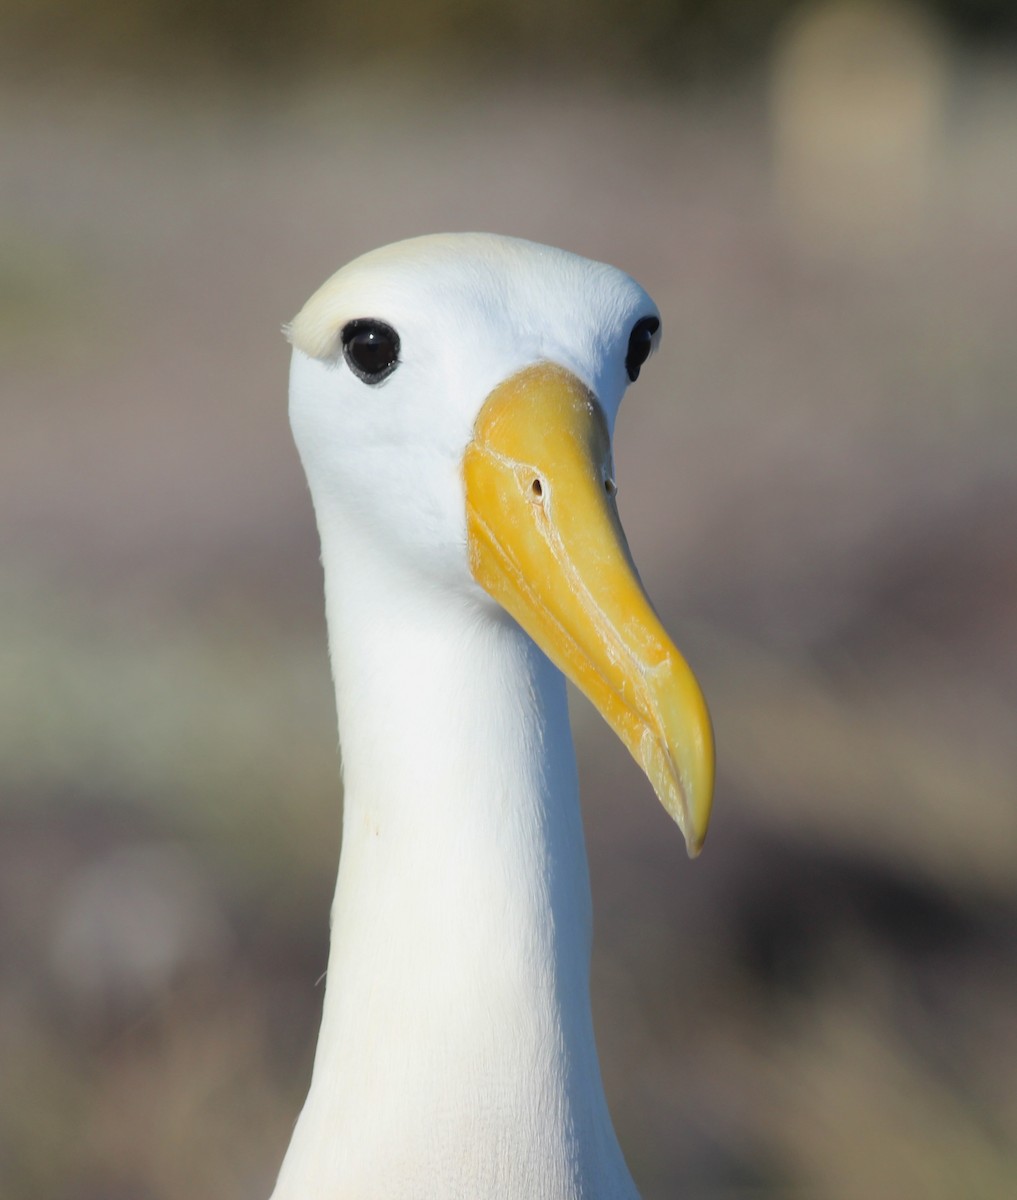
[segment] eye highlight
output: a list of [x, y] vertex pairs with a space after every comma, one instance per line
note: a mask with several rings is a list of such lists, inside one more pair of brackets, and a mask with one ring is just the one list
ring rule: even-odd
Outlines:
[[343, 357], [353, 373], [363, 382], [372, 385], [379, 383], [390, 375], [398, 365], [399, 359], [400, 340], [396, 330], [384, 322], [371, 318], [362, 318], [350, 321], [344, 327], [341, 334]]
[[661, 326], [658, 317], [650, 316], [640, 319], [634, 326], [630, 335], [625, 363], [626, 370], [629, 380], [633, 382], [638, 378], [641, 368], [648, 358], [652, 348], [653, 337]]

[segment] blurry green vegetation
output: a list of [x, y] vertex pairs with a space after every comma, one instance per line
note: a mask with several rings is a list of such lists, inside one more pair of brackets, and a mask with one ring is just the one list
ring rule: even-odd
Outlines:
[[96, 271], [84, 249], [76, 244], [66, 245], [42, 238], [30, 227], [26, 228], [19, 222], [6, 224], [0, 221], [0, 352], [21, 361], [59, 339], [62, 353], [70, 355], [81, 349], [88, 334], [101, 326], [101, 315], [96, 311], [95, 296]]
[[[453, 65], [468, 73], [495, 69], [517, 78], [547, 68], [611, 78], [636, 75], [645, 80], [670, 80], [712, 76], [759, 60], [779, 23], [804, 5], [798, 0], [651, 0], [635, 6], [622, 0], [518, 0], [506, 5], [488, 0], [294, 0], [286, 5], [272, 0], [80, 0], [0, 0], [3, 57], [14, 71], [58, 71], [63, 67], [114, 67], [127, 74], [237, 73], [268, 81], [284, 80], [296, 73], [348, 74], [373, 61], [397, 59], [419, 66]], [[988, 42], [1017, 33], [1017, 11], [1009, 0], [927, 0], [914, 6], [932, 11], [958, 33]]]
[[[328, 883], [334, 871], [339, 832], [335, 801], [339, 791], [333, 704], [318, 629], [290, 636], [275, 626], [258, 635], [259, 615], [248, 614], [239, 632], [217, 620], [165, 621], [121, 605], [106, 609], [78, 593], [73, 604], [50, 592], [25, 587], [25, 579], [4, 589], [0, 611], [0, 665], [6, 682], [0, 692], [0, 751], [6, 812], [17, 813], [27, 801], [37, 819], [47, 798], [60, 809], [71, 794], [80, 813], [115, 809], [128, 800], [125, 820], [152, 822], [168, 836], [196, 838], [209, 845], [239, 886], [258, 892], [284, 872], [291, 876], [319, 872]], [[323, 816], [333, 818], [334, 840], [322, 839], [316, 831]]]

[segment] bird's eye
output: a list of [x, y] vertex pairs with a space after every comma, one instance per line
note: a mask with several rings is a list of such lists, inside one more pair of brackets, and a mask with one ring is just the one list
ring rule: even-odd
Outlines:
[[629, 340], [625, 364], [629, 380], [634, 382], [638, 377], [641, 368], [648, 358], [651, 351], [653, 338], [660, 326], [660, 320], [656, 317], [651, 316], [640, 319], [633, 328]]
[[399, 363], [400, 338], [393, 328], [380, 320], [364, 318], [350, 321], [343, 328], [341, 336], [344, 358], [354, 374], [366, 384], [377, 384], [390, 375]]

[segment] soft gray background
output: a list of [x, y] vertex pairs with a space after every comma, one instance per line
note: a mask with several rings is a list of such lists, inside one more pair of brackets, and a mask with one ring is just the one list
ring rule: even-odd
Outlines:
[[616, 446], [622, 515], [649, 591], [699, 674], [715, 715], [720, 769], [714, 828], [694, 865], [640, 774], [582, 701], [575, 707], [597, 922], [593, 993], [606, 1083], [620, 1138], [646, 1197], [1000, 1198], [1017, 1194], [1017, 403], [1017, 70], [993, 40], [961, 41], [921, 9], [834, 3], [748, 26], [751, 54], [673, 42], [703, 69], [641, 74], [630, 47], [612, 72], [610, 29], [559, 68], [551, 57], [441, 57], [414, 26], [404, 58], [360, 61], [333, 21], [335, 70], [324, 52], [278, 80], [200, 40], [183, 67], [137, 30], [73, 56], [82, 6], [5, 7], [19, 33], [0, 92], [0, 538], [0, 1192], [10, 1200], [248, 1200], [267, 1195], [306, 1087], [317, 1024], [341, 811], [313, 516], [285, 421], [287, 350], [278, 328], [334, 268], [372, 246], [428, 230], [489, 229], [555, 243], [626, 268], [657, 298], [664, 315], [664, 347], [625, 401]]

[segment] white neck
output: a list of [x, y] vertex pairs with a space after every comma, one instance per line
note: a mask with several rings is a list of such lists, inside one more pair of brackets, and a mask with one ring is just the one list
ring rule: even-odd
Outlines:
[[350, 531], [322, 525], [328, 616], [343, 750], [345, 791], [343, 845], [335, 900], [323, 1017], [310, 1091], [280, 1175], [273, 1200], [510, 1200], [633, 1200], [637, 1196], [610, 1123], [599, 1073], [589, 1005], [590, 897], [564, 680], [514, 623], [464, 597], [461, 605], [380, 565]]

